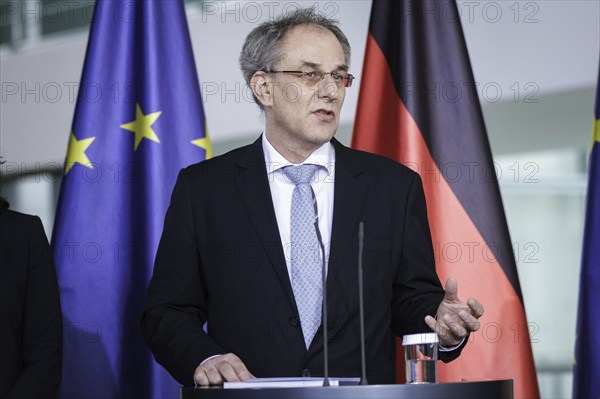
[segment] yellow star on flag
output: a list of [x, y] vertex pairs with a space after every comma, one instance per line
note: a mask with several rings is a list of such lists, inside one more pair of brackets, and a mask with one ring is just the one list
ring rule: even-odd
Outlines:
[[213, 157], [212, 147], [210, 143], [208, 131], [208, 130], [205, 126], [205, 137], [196, 139], [191, 141], [191, 143], [205, 150], [206, 152], [205, 159], [209, 159]]
[[155, 142], [160, 143], [158, 137], [152, 128], [152, 126], [163, 112], [160, 111], [144, 115], [140, 106], [139, 103], [136, 103], [136, 119], [133, 121], [119, 126], [122, 128], [134, 132], [135, 136], [134, 151], [137, 149], [143, 138], [145, 138]]
[[600, 119], [595, 119], [593, 125], [592, 145], [593, 146], [595, 142], [600, 142]]
[[92, 137], [84, 139], [79, 140], [78, 141], [73, 132], [71, 132], [69, 140], [66, 163], [65, 164], [65, 174], [66, 176], [76, 162], [85, 167], [93, 169], [93, 165], [85, 153], [85, 152], [95, 139], [97, 137]]

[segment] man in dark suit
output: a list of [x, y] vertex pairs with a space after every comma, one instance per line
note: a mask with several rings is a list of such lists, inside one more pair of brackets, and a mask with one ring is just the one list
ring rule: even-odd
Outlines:
[[[365, 223], [364, 255], [365, 323], [367, 374], [370, 383], [393, 383], [395, 379], [395, 335], [436, 330], [443, 348], [440, 357], [447, 362], [458, 356], [470, 331], [476, 330], [484, 307], [472, 298], [466, 304], [458, 300], [456, 282], [450, 279], [445, 294], [436, 274], [423, 190], [418, 175], [396, 162], [378, 156], [346, 148], [334, 139], [346, 90], [353, 80], [348, 73], [351, 46], [335, 22], [304, 9], [259, 26], [248, 35], [240, 59], [242, 70], [265, 117], [265, 132], [255, 143], [182, 170], [174, 190], [157, 256], [142, 323], [143, 333], [157, 360], [182, 384], [216, 384], [253, 377], [319, 375], [323, 374], [323, 333], [321, 323], [322, 290], [319, 271], [306, 274], [299, 265], [319, 268], [324, 259], [327, 275], [330, 374], [336, 376], [360, 376], [359, 312], [357, 263], [359, 222]], [[297, 221], [299, 212], [293, 202], [304, 195], [313, 216]], [[319, 239], [326, 245], [300, 246], [299, 242], [310, 236], [315, 244]], [[300, 182], [298, 177], [310, 169], [307, 180]]]
[[8, 203], [0, 197], [0, 386], [0, 398], [54, 398], [61, 382], [62, 362], [62, 317], [57, 280], [51, 251], [40, 218], [8, 210]]

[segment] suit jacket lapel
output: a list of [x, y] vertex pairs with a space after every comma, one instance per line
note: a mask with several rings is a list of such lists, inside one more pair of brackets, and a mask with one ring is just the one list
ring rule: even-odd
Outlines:
[[362, 165], [354, 158], [349, 150], [333, 138], [332, 142], [336, 152], [336, 161], [333, 217], [331, 239], [331, 249], [329, 258], [327, 283], [328, 297], [330, 297], [336, 284], [335, 280], [343, 273], [342, 268], [349, 245], [358, 245], [358, 242], [354, 242], [353, 237], [357, 237], [359, 218], [367, 186], [365, 180], [356, 178], [363, 172]]
[[[332, 139], [336, 154], [335, 171], [334, 206], [331, 239], [331, 247], [329, 256], [327, 280], [327, 296], [330, 300], [335, 293], [336, 281], [349, 272], [353, 272], [358, 265], [350, 260], [346, 267], [351, 267], [351, 271], [345, 270], [343, 266], [349, 246], [358, 244], [352, 237], [356, 237], [361, 210], [367, 188], [366, 182], [358, 177], [363, 171], [363, 167], [352, 155], [351, 151], [336, 140]], [[305, 359], [323, 350], [323, 330], [321, 325], [314, 338]], [[328, 313], [332, 313], [331, 304]]]
[[285, 260], [268, 181], [261, 141], [260, 137], [243, 153], [236, 165], [241, 169], [236, 180], [239, 191], [255, 230], [277, 276], [296, 315], [298, 314]]

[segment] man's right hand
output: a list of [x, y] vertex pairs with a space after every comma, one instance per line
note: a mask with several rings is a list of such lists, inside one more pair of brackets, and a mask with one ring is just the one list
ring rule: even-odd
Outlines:
[[248, 370], [242, 361], [233, 352], [228, 354], [217, 356], [205, 362], [196, 368], [194, 375], [194, 381], [198, 386], [221, 385], [225, 382], [237, 382], [246, 380], [254, 377]]

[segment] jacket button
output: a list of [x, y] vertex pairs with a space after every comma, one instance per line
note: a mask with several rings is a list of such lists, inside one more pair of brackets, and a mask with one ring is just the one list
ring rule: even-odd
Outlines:
[[295, 316], [291, 316], [289, 320], [289, 324], [293, 327], [298, 327], [300, 323], [299, 318]]

